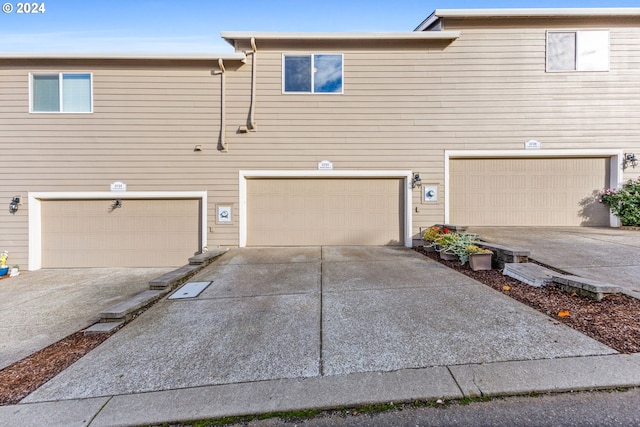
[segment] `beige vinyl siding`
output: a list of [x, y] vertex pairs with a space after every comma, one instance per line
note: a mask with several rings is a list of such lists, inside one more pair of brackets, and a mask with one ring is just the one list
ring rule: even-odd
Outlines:
[[[530, 20], [528, 28], [473, 24], [462, 30], [461, 37], [445, 47], [441, 41], [430, 45], [390, 48], [358, 44], [302, 49], [299, 45], [268, 50], [257, 40], [258, 69], [255, 114], [257, 132], [239, 133], [237, 128], [247, 124], [250, 102], [251, 54], [244, 65], [226, 61], [226, 138], [229, 148], [227, 154], [217, 150], [220, 127], [220, 76], [210, 74], [216, 61], [0, 61], [0, 144], [4, 161], [16, 167], [0, 181], [0, 202], [16, 194], [53, 191], [108, 191], [109, 183], [123, 180], [131, 191], [208, 191], [208, 246], [237, 246], [239, 242], [238, 170], [316, 170], [318, 162], [327, 158], [338, 170], [409, 170], [420, 173], [423, 181], [440, 185], [439, 203], [420, 203], [420, 189], [413, 190], [413, 229], [445, 220], [444, 150], [487, 150], [523, 150], [525, 140], [538, 139], [544, 149], [611, 149], [640, 153], [640, 27], [616, 27], [615, 21], [602, 23], [580, 22], [580, 27], [610, 28], [611, 71], [603, 73], [545, 73], [545, 30], [561, 28], [579, 28], [570, 20]], [[93, 75], [94, 113], [81, 115], [28, 114], [28, 72], [47, 71], [89, 71]], [[281, 94], [282, 53], [344, 53], [344, 94]], [[0, 232], [9, 237], [6, 246], [16, 263], [26, 263], [28, 205], [23, 205], [17, 215], [0, 215]], [[232, 203], [234, 224], [215, 224], [215, 205]], [[637, 177], [637, 170], [627, 169], [623, 179]], [[203, 145], [202, 152], [193, 152], [194, 145]]]

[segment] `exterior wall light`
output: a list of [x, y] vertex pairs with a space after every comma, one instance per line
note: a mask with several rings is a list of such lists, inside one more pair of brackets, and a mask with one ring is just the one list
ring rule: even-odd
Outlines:
[[9, 211], [11, 214], [15, 214], [18, 210], [21, 203], [21, 199], [20, 196], [14, 196], [11, 201], [9, 205]]
[[629, 165], [633, 167], [634, 169], [638, 164], [638, 159], [637, 159], [635, 154], [633, 153], [625, 153], [624, 161], [623, 165], [623, 169], [625, 169], [629, 167]]
[[120, 199], [117, 199], [113, 201], [110, 207], [110, 212], [113, 212], [114, 210], [122, 207], [122, 203]]
[[421, 178], [419, 174], [420, 173], [415, 173], [412, 180], [412, 189], [416, 187], [416, 186], [420, 186], [422, 185]]

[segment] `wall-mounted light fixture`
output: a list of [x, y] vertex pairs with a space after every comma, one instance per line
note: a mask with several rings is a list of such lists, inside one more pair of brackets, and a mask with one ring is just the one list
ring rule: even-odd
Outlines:
[[421, 178], [418, 172], [413, 175], [412, 182], [412, 188], [415, 188], [416, 186], [420, 186], [422, 185]]
[[203, 146], [198, 144], [199, 145], [195, 145], [194, 150], [195, 152], [199, 152], [203, 151]]
[[14, 196], [11, 201], [9, 205], [9, 211], [11, 214], [15, 214], [18, 210], [21, 203], [21, 197], [19, 196]]
[[625, 169], [631, 166], [634, 168], [639, 165], [638, 164], [638, 159], [637, 159], [635, 154], [633, 153], [625, 153], [624, 158], [623, 169]]
[[122, 207], [122, 203], [120, 199], [115, 199], [111, 204], [110, 208], [110, 212], [113, 212], [114, 210]]

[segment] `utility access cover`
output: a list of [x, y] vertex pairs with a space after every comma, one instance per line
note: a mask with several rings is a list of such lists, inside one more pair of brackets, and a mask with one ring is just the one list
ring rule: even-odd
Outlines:
[[170, 299], [183, 299], [194, 298], [198, 296], [204, 289], [206, 289], [211, 282], [189, 282], [185, 284], [167, 298]]

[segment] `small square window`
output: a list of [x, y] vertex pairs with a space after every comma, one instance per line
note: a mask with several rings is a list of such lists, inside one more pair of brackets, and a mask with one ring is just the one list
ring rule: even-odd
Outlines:
[[564, 71], [609, 71], [609, 31], [548, 31], [547, 36], [546, 61], [546, 68], [547, 72]]
[[31, 74], [31, 88], [30, 111], [35, 112], [89, 113], [92, 113], [92, 76], [88, 73], [59, 73], [55, 74]]
[[283, 93], [343, 93], [343, 56], [340, 54], [316, 54], [312, 55], [283, 55]]

